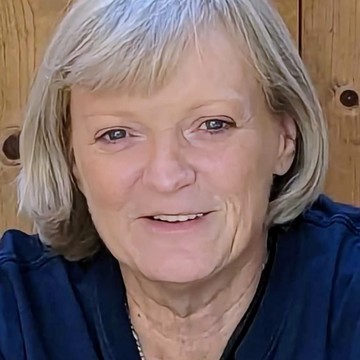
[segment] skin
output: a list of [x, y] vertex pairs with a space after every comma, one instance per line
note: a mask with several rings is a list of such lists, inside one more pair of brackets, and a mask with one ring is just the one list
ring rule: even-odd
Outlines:
[[[296, 130], [293, 120], [285, 115], [275, 115], [270, 112], [260, 85], [253, 70], [222, 31], [217, 30], [202, 38], [198, 48], [191, 48], [183, 55], [177, 72], [165, 87], [149, 96], [126, 95], [122, 92], [103, 92], [91, 93], [84, 88], [73, 87], [71, 103], [72, 125], [72, 143], [75, 160], [74, 174], [86, 199], [95, 225], [106, 246], [119, 261], [126, 286], [131, 317], [147, 359], [218, 359], [234, 329], [247, 309], [255, 293], [266, 257], [266, 230], [264, 223], [273, 176], [286, 174], [294, 158]], [[194, 225], [176, 229], [153, 224], [143, 216], [162, 214], [189, 214], [201, 212], [210, 213]]]

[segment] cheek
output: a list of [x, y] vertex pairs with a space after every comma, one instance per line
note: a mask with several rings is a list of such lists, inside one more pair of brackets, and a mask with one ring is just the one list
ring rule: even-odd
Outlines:
[[131, 163], [123, 159], [116, 158], [116, 155], [110, 155], [88, 154], [87, 158], [77, 161], [83, 193], [87, 199], [90, 210], [96, 210], [94, 208], [110, 211], [119, 211], [124, 205], [136, 180], [138, 172], [133, 162]]
[[[211, 186], [211, 191], [225, 205], [227, 216], [226, 215], [229, 233], [226, 238], [236, 239], [236, 244], [232, 246], [235, 250], [245, 245], [244, 239], [249, 238], [255, 232], [262, 231], [264, 220], [266, 216], [272, 180], [272, 165], [275, 154], [274, 147], [268, 147], [264, 148], [263, 140], [259, 133], [249, 131], [238, 137], [234, 143], [227, 147], [212, 158], [215, 160], [207, 162], [207, 175], [210, 180]], [[237, 233], [234, 238], [232, 234]]]
[[202, 168], [211, 180], [212, 185], [217, 189], [223, 193], [222, 195], [246, 197], [255, 192], [259, 195], [259, 190], [263, 189], [267, 192], [272, 180], [272, 164], [273, 153], [272, 148], [264, 149], [262, 139], [256, 131], [248, 131], [237, 137], [233, 142], [213, 153], [211, 157], [207, 157], [203, 164]]
[[267, 212], [272, 179], [272, 164], [275, 152], [271, 147], [264, 149], [262, 138], [257, 134], [249, 133], [240, 141], [222, 152], [213, 163], [211, 174], [213, 188], [219, 198], [223, 201], [226, 212], [226, 221], [227, 225], [223, 234], [224, 238], [231, 242], [226, 244], [231, 251], [231, 257], [236, 257], [245, 250], [248, 246], [252, 246], [251, 238], [262, 233], [265, 219]]

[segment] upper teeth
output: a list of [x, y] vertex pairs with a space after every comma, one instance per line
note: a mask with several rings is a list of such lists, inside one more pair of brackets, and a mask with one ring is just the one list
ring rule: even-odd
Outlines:
[[198, 217], [201, 217], [205, 214], [201, 213], [198, 213], [200, 214], [184, 215], [161, 215], [153, 216], [154, 219], [157, 220], [172, 222], [174, 222], [192, 220]]

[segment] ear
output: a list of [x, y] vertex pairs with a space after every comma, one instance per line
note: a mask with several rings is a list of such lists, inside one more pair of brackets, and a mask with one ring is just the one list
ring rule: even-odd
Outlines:
[[278, 158], [275, 167], [274, 171], [274, 175], [280, 176], [285, 175], [290, 168], [293, 162], [295, 157], [296, 147], [297, 133], [297, 129], [296, 124], [293, 118], [286, 114], [280, 114], [280, 131], [279, 135], [280, 137], [278, 153]]

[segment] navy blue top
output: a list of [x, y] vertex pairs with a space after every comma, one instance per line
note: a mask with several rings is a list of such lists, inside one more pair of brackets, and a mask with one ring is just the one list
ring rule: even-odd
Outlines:
[[[303, 215], [286, 227], [279, 227], [274, 233], [276, 246], [273, 264], [266, 289], [254, 319], [236, 351], [235, 360], [360, 360], [360, 209], [334, 203], [322, 195], [317, 202]], [[139, 360], [136, 345], [132, 336], [125, 308], [125, 294], [117, 262], [105, 249], [90, 261], [68, 262], [42, 245], [37, 236], [30, 236], [18, 231], [9, 231], [4, 234], [0, 247], [0, 359], [11, 360], [93, 360], [97, 359], [116, 360]]]

